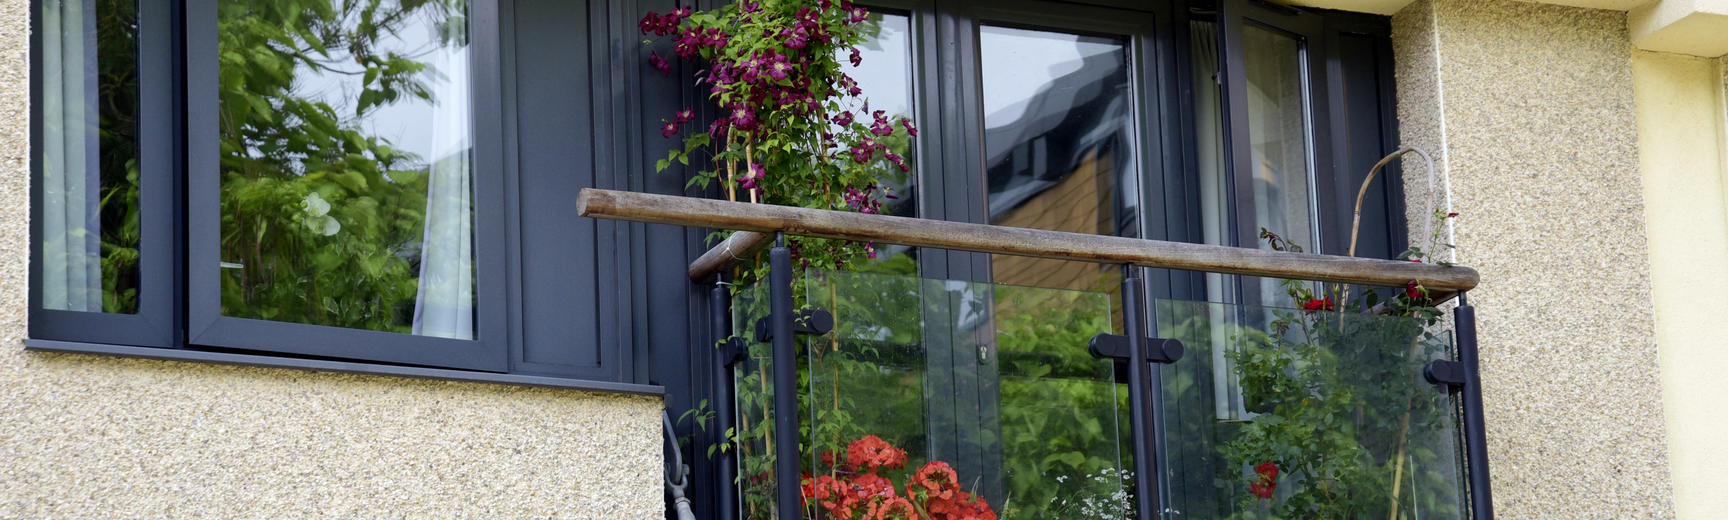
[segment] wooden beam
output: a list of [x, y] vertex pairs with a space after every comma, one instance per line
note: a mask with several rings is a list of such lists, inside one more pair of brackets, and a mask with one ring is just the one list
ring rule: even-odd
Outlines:
[[706, 252], [689, 265], [688, 274], [691, 280], [699, 282], [727, 267], [733, 262], [746, 258], [760, 248], [767, 245], [772, 238], [772, 234], [753, 231], [737, 231]]
[[941, 221], [597, 189], [583, 189], [578, 200], [578, 211], [581, 216], [640, 222], [773, 233], [989, 253], [1256, 276], [1397, 287], [1414, 279], [1438, 294], [1472, 289], [1480, 282], [1478, 272], [1467, 267], [1242, 248]]

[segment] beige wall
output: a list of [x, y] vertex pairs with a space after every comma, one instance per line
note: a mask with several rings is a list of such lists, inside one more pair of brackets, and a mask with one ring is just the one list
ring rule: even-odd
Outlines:
[[661, 510], [660, 399], [572, 391], [31, 352], [21, 349], [26, 320], [28, 171], [27, 0], [0, 0], [0, 518], [656, 518]]
[[1721, 441], [1728, 428], [1728, 413], [1723, 412], [1722, 397], [1728, 394], [1728, 351], [1721, 326], [1728, 303], [1728, 198], [1725, 194], [1723, 154], [1728, 135], [1724, 133], [1723, 80], [1718, 60], [1638, 51], [1632, 56], [1641, 169], [1650, 252], [1652, 290], [1671, 468], [1678, 512], [1682, 518], [1720, 518], [1728, 509], [1728, 475], [1721, 465], [1728, 460], [1728, 446]]
[[[1625, 13], [1500, 0], [1420, 0], [1393, 16], [1400, 126], [1403, 142], [1433, 151], [1443, 172], [1438, 199], [1462, 215], [1454, 228], [1458, 262], [1480, 270], [1481, 285], [1469, 295], [1479, 314], [1483, 381], [1496, 508], [1502, 518], [1665, 518], [1675, 516], [1650, 286], [1652, 276], [1640, 174], [1630, 48]], [[1413, 228], [1420, 229], [1426, 194], [1420, 168], [1405, 168]]]

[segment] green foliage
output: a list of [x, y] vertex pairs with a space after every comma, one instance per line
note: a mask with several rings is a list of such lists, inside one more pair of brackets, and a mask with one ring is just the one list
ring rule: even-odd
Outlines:
[[[872, 434], [909, 451], [909, 467], [882, 473], [893, 480], [926, 462], [937, 444], [1004, 454], [1000, 467], [989, 474], [961, 474], [968, 490], [999, 489], [1003, 495], [987, 497], [1003, 518], [1118, 518], [1130, 503], [1121, 469], [1129, 465], [1118, 417], [1127, 396], [1116, 391], [1110, 363], [1092, 358], [1084, 347], [1092, 335], [1111, 330], [1111, 308], [1104, 294], [980, 284], [952, 287], [947, 282], [904, 276], [811, 271], [803, 293], [808, 306], [834, 310], [837, 328], [831, 335], [806, 339], [799, 361], [800, 451], [806, 470], [815, 475], [845, 476], [834, 460], [843, 458], [847, 441]], [[768, 378], [770, 346], [755, 344], [739, 374], [737, 392], [741, 422], [738, 435], [747, 518], [769, 518], [774, 491], [770, 413], [774, 388]], [[766, 314], [765, 290], [754, 286], [733, 300], [744, 325]], [[958, 388], [994, 402], [991, 412], [980, 415], [949, 402]], [[956, 424], [954, 438], [934, 438], [937, 424]], [[989, 358], [973, 364], [978, 348], [993, 340], [995, 348]], [[991, 316], [987, 321], [966, 320], [963, 316]]]
[[[434, 100], [426, 79], [438, 75], [428, 64], [387, 49], [394, 35], [429, 18], [446, 26], [447, 44], [462, 46], [460, 25], [466, 23], [460, 0], [286, 0], [269, 2], [218, 2], [221, 166], [221, 249], [224, 261], [241, 265], [222, 276], [222, 307], [225, 315], [292, 322], [408, 333], [417, 285], [413, 259], [424, 229], [429, 160], [452, 161], [452, 166], [467, 169], [466, 158], [419, 158], [404, 152], [366, 129], [363, 120], [400, 99]], [[299, 74], [362, 76], [362, 86], [347, 113], [306, 91]]]
[[96, 6], [96, 24], [99, 130], [99, 211], [103, 311], [113, 313], [134, 313], [138, 307], [140, 226], [137, 71], [136, 52], [136, 2], [119, 0], [100, 0]]
[[[1167, 370], [1166, 400], [1181, 408], [1209, 408], [1227, 395], [1214, 395], [1195, 378], [1226, 374], [1240, 390], [1241, 422], [1210, 422], [1213, 410], [1176, 412], [1173, 451], [1188, 468], [1211, 465], [1220, 473], [1211, 486], [1216, 502], [1189, 507], [1189, 513], [1225, 518], [1401, 518], [1457, 516], [1459, 505], [1452, 404], [1447, 394], [1420, 382], [1421, 367], [1426, 361], [1448, 356], [1448, 332], [1439, 327], [1440, 312], [1430, 305], [1425, 290], [1414, 282], [1388, 299], [1374, 291], [1362, 291], [1352, 298], [1346, 287], [1330, 286], [1318, 296], [1309, 282], [1283, 281], [1294, 309], [1175, 303], [1163, 310], [1161, 330], [1188, 343], [1194, 362]], [[1209, 364], [1206, 350], [1223, 348], [1227, 371], [1221, 372]], [[1203, 495], [1205, 487], [1189, 476], [1176, 475], [1185, 493]], [[1299, 247], [1265, 231], [1262, 236], [1282, 251]]]
[[[763, 0], [727, 4], [709, 11], [694, 11], [687, 7], [663, 14], [649, 13], [640, 24], [643, 34], [673, 39], [677, 57], [701, 64], [696, 83], [718, 110], [713, 125], [705, 129], [695, 125], [694, 110], [688, 108], [659, 121], [664, 137], [681, 136], [681, 141], [654, 164], [658, 172], [676, 166], [691, 166], [686, 188], [716, 189], [728, 200], [878, 214], [891, 199], [890, 186], [904, 186], [911, 177], [907, 156], [915, 129], [908, 117], [870, 109], [855, 81], [845, 73], [851, 56], [880, 30], [863, 7], [810, 0]], [[788, 237], [799, 268], [848, 269], [876, 256], [873, 245], [806, 237]], [[737, 278], [744, 283], [765, 275], [765, 262], [740, 270]], [[670, 66], [656, 53], [649, 61], [669, 74]]]

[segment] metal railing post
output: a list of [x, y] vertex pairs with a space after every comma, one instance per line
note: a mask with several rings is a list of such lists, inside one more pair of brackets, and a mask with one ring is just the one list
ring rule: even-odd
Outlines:
[[[735, 427], [734, 388], [734, 365], [736, 353], [732, 347], [732, 312], [730, 288], [722, 274], [717, 274], [710, 296], [711, 328], [716, 350], [716, 362], [712, 363], [713, 397], [715, 416], [715, 424], [712, 441], [717, 446], [728, 446], [730, 442], [726, 435]], [[737, 520], [739, 511], [735, 446], [730, 448], [717, 450], [714, 459], [717, 469], [715, 473], [716, 478], [717, 516], [718, 520]]]
[[798, 417], [796, 401], [796, 339], [794, 325], [791, 251], [786, 245], [784, 233], [777, 233], [775, 246], [770, 250], [770, 294], [771, 306], [773, 400], [774, 406], [775, 472], [777, 495], [776, 505], [780, 520], [794, 520], [802, 517], [800, 486], [800, 464], [798, 458]]
[[1479, 372], [1480, 368], [1474, 308], [1469, 305], [1465, 294], [1461, 292], [1458, 296], [1459, 304], [1454, 313], [1458, 360], [1463, 369], [1464, 381], [1461, 393], [1469, 492], [1469, 503], [1473, 519], [1480, 520], [1492, 520], [1494, 516], [1492, 502], [1481, 383]]
[[1137, 519], [1148, 520], [1162, 517], [1162, 498], [1159, 492], [1159, 475], [1156, 470], [1159, 455], [1156, 435], [1161, 425], [1159, 400], [1152, 394], [1158, 387], [1160, 375], [1147, 361], [1145, 349], [1146, 336], [1142, 313], [1143, 301], [1138, 268], [1129, 263], [1123, 267], [1122, 297], [1124, 330], [1129, 344], [1128, 378], [1130, 417], [1133, 447], [1134, 482], [1137, 504]]

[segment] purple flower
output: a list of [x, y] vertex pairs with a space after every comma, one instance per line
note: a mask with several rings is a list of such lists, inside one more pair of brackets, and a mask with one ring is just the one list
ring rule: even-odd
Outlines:
[[686, 108], [686, 109], [676, 112], [675, 117], [676, 123], [681, 124], [686, 123], [694, 119], [695, 115], [693, 109]]
[[648, 60], [651, 66], [666, 76], [670, 76], [671, 70], [669, 62], [657, 54], [651, 54]]
[[658, 14], [650, 12], [641, 19], [639, 23], [639, 29], [644, 34], [656, 31], [661, 24], [661, 18]]
[[902, 125], [911, 137], [917, 137], [918, 133], [917, 129], [909, 118], [902, 117], [901, 120]]
[[736, 104], [731, 112], [731, 124], [745, 131], [753, 130], [757, 121], [752, 110], [746, 105]]
[[865, 250], [868, 258], [873, 259], [877, 259], [877, 252], [873, 246], [873, 241], [871, 242], [867, 242], [865, 246]]
[[854, 46], [850, 51], [849, 61], [854, 66], [860, 66], [862, 62], [862, 58], [860, 50]]
[[786, 80], [791, 69], [791, 67], [785, 55], [775, 55], [768, 60], [768, 74], [777, 80]]
[[663, 138], [669, 138], [678, 133], [678, 123], [667, 121], [662, 127], [662, 134]]
[[762, 164], [752, 164], [748, 167], [746, 175], [741, 180], [740, 187], [746, 190], [755, 190], [759, 191], [762, 189], [761, 182], [765, 180], [766, 173], [765, 168]]
[[874, 121], [871, 126], [870, 130], [874, 135], [886, 137], [890, 135], [894, 132], [892, 126], [885, 114], [884, 110], [875, 110], [872, 115]]
[[885, 151], [884, 154], [887, 158], [903, 172], [909, 172], [909, 168], [905, 163], [903, 157], [890, 151]]
[[690, 28], [683, 35], [675, 39], [675, 51], [678, 56], [684, 59], [693, 59], [699, 55], [700, 49], [704, 42], [703, 32], [695, 28]]
[[842, 112], [832, 117], [833, 123], [842, 126], [848, 126], [854, 122], [854, 115], [850, 112]]
[[851, 10], [851, 14], [849, 20], [850, 23], [858, 23], [867, 20], [869, 15], [869, 11], [862, 7], [856, 7]]

